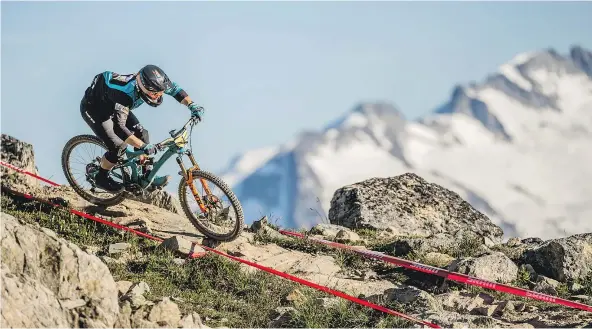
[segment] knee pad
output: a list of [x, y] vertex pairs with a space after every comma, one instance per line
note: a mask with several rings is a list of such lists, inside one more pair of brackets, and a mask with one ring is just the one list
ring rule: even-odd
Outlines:
[[105, 153], [105, 156], [106, 160], [113, 164], [118, 162], [118, 161], [120, 157], [118, 153], [119, 152], [109, 151]]

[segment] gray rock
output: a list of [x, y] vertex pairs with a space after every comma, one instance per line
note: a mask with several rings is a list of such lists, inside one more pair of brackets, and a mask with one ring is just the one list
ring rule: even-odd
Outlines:
[[557, 281], [547, 277], [540, 275], [537, 277], [537, 281], [534, 288], [533, 289], [534, 291], [546, 294], [553, 295], [557, 295], [557, 289], [560, 285], [560, 282]]
[[521, 244], [523, 244], [522, 243], [519, 238], [515, 237], [508, 239], [508, 241], [506, 243], [507, 246], [510, 247], [515, 247]]
[[520, 240], [521, 243], [533, 247], [537, 247], [543, 244], [544, 244], [544, 240], [540, 239], [542, 238], [533, 237], [529, 237], [531, 238], [527, 238]]
[[461, 230], [453, 233], [439, 233], [426, 237], [401, 237], [386, 246], [387, 248], [391, 248], [396, 256], [404, 256], [411, 252], [423, 255], [434, 252], [448, 255], [454, 257], [471, 256], [476, 256], [490, 251], [486, 244], [485, 238], [469, 231]]
[[129, 301], [124, 301], [122, 304], [118, 317], [114, 325], [114, 328], [130, 328], [132, 327], [131, 323], [132, 311], [131, 305]]
[[523, 256], [523, 262], [531, 264], [535, 271], [543, 275], [561, 282], [565, 282], [569, 280], [582, 279], [587, 275], [592, 272], [592, 233], [583, 233], [574, 235], [564, 238], [550, 240], [531, 250], [526, 251]]
[[334, 239], [339, 232], [343, 230], [345, 231], [352, 232], [349, 228], [343, 226], [331, 224], [324, 223], [320, 223], [312, 227], [309, 231], [310, 234], [314, 234], [321, 235], [326, 238], [333, 239]]
[[148, 313], [146, 305], [137, 309], [132, 315], [130, 319], [131, 321], [131, 327], [134, 328], [156, 328], [160, 326], [157, 323], [147, 320]]
[[502, 229], [464, 200], [456, 193], [440, 186], [426, 181], [412, 172], [389, 178], [373, 178], [338, 189], [334, 194], [329, 212], [329, 219], [332, 224], [342, 225], [351, 228], [370, 228], [379, 230], [394, 227], [400, 234], [429, 236], [433, 234], [442, 233], [454, 234], [460, 229], [473, 232], [487, 239], [487, 244], [501, 243]]
[[203, 323], [199, 314], [195, 312], [188, 314], [184, 317], [183, 317], [179, 323], [179, 327], [182, 328], [199, 328], [201, 329], [210, 328], [206, 326]]
[[424, 257], [424, 260], [427, 265], [429, 265], [441, 268], [445, 268], [452, 263], [455, 259], [449, 255], [435, 252], [429, 252], [431, 253], [427, 253]]
[[432, 322], [437, 324], [443, 328], [503, 328], [501, 321], [487, 316], [463, 314], [451, 311], [443, 311], [430, 313], [421, 319]]
[[270, 324], [271, 327], [275, 327], [276, 328], [281, 327], [285, 327], [293, 318], [297, 311], [295, 308], [291, 307], [279, 307], [274, 310]]
[[182, 210], [180, 206], [179, 200], [168, 192], [163, 190], [155, 190], [144, 197], [140, 196], [130, 196], [131, 199], [137, 201], [156, 206], [169, 211], [176, 214], [182, 214]]
[[109, 254], [113, 254], [122, 253], [126, 251], [131, 248], [131, 244], [127, 243], [117, 243], [109, 245], [109, 251], [108, 249]]
[[454, 311], [464, 313], [471, 313], [475, 308], [482, 307], [488, 305], [493, 301], [492, 297], [484, 293], [476, 294], [462, 293], [458, 291], [452, 291], [450, 292], [444, 293], [436, 296], [435, 298], [439, 301], [446, 310], [450, 311]]
[[252, 231], [260, 236], [264, 236], [270, 238], [278, 240], [286, 239], [287, 237], [280, 233], [270, 226], [268, 225], [268, 221], [267, 216], [263, 216], [260, 220], [254, 221], [251, 227]]
[[181, 236], [173, 236], [166, 239], [161, 243], [160, 247], [173, 251], [182, 255], [187, 256], [194, 253], [198, 254], [205, 253], [205, 249], [204, 249], [190, 241], [186, 239]]
[[336, 234], [335, 239], [338, 242], [357, 242], [361, 240], [360, 236], [356, 233], [352, 231], [341, 230]]
[[258, 220], [254, 220], [250, 227], [250, 230], [255, 233], [256, 233], [263, 228], [263, 227], [268, 225], [268, 218], [267, 216], [263, 216], [262, 218]]
[[133, 284], [132, 282], [128, 281], [120, 280], [122, 281], [117, 281], [116, 284], [118, 290], [119, 296], [124, 295], [129, 291]]
[[148, 320], [156, 323], [162, 326], [176, 327], [181, 319], [181, 313], [177, 304], [173, 302], [167, 296], [153, 306], [149, 314]]
[[495, 311], [496, 311], [497, 307], [497, 305], [488, 305], [484, 306], [478, 307], [473, 310], [476, 314], [487, 316], [492, 316]]
[[386, 248], [391, 249], [396, 256], [403, 256], [412, 252], [418, 254], [425, 254], [433, 252], [446, 253], [457, 245], [457, 244], [453, 237], [444, 233], [438, 233], [432, 236], [423, 238], [417, 237], [408, 237], [400, 238], [386, 246]]
[[317, 298], [314, 300], [315, 304], [323, 308], [324, 309], [333, 308], [339, 306], [340, 302], [340, 298], [332, 298], [324, 297], [322, 298]]
[[63, 239], [48, 235], [30, 225], [24, 225], [11, 215], [2, 213], [1, 225], [2, 271], [2, 310], [3, 326], [16, 327], [112, 327], [116, 321], [119, 310], [117, 286], [106, 265], [97, 257], [83, 251], [75, 245]]
[[73, 309], [81, 307], [86, 305], [87, 302], [84, 300], [79, 298], [77, 299], [71, 299], [59, 300], [60, 305], [65, 309]]
[[132, 285], [127, 292], [127, 293], [122, 296], [123, 301], [129, 300], [133, 308], [138, 308], [145, 305], [149, 304], [144, 295], [146, 293], [150, 291], [150, 288], [146, 282], [142, 281]]
[[569, 282], [568, 284], [568, 288], [570, 292], [574, 293], [578, 293], [584, 290], [584, 286], [581, 285], [581, 284], [574, 282]]
[[495, 313], [502, 314], [506, 314], [515, 312], [516, 310], [515, 303], [517, 302], [511, 301], [503, 301], [499, 303], [498, 303], [496, 308]]
[[448, 268], [449, 271], [453, 271], [483, 279], [490, 281], [496, 281], [502, 283], [509, 283], [517, 278], [518, 270], [518, 266], [504, 254], [500, 252], [493, 252], [493, 253], [476, 258], [463, 258], [455, 260]]
[[426, 311], [438, 311], [442, 310], [442, 304], [430, 294], [418, 288], [411, 286], [406, 286], [402, 285], [402, 286], [385, 290], [382, 294], [374, 295], [368, 297], [367, 300], [376, 303], [387, 303], [392, 301], [396, 301], [405, 304], [412, 304], [415, 309]]
[[[2, 134], [1, 139], [1, 151], [0, 156], [2, 161], [23, 170], [39, 175], [35, 162], [35, 158], [34, 154], [33, 145], [19, 140], [9, 135]], [[17, 184], [22, 184], [31, 187], [39, 187], [40, 185], [39, 180], [31, 176], [18, 173], [12, 169], [0, 166], [0, 171], [2, 175], [3, 184], [10, 183], [10, 185]]]

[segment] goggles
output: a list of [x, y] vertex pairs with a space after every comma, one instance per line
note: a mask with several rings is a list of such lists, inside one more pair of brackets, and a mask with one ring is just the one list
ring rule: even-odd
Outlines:
[[151, 99], [154, 100], [156, 100], [163, 95], [164, 92], [163, 91], [157, 92], [150, 91], [147, 89], [145, 87], [141, 81], [139, 74], [136, 77], [137, 84], [140, 88], [141, 91]]

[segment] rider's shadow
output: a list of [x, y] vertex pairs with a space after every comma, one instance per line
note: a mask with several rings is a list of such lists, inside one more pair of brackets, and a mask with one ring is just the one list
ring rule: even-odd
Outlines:
[[103, 215], [113, 217], [125, 217], [129, 215], [122, 211], [113, 210], [109, 210], [105, 208], [99, 206], [93, 205], [89, 205], [84, 208], [87, 213], [91, 213]]

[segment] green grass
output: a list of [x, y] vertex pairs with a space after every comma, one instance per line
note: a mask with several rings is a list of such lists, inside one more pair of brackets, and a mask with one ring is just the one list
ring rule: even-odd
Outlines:
[[576, 284], [577, 283], [583, 286], [583, 294], [588, 296], [592, 296], [592, 272], [590, 272], [583, 278], [576, 280]]
[[[127, 253], [135, 254], [141, 252], [144, 257], [130, 257], [131, 261], [123, 263], [109, 262], [107, 265], [116, 281], [125, 280], [134, 282], [145, 281], [152, 290], [145, 296], [150, 300], [154, 301], [162, 297], [174, 297], [182, 299], [177, 304], [184, 314], [191, 311], [198, 312], [207, 326], [248, 327], [270, 327], [277, 307], [290, 306], [297, 310], [290, 321], [281, 325], [285, 327], [408, 327], [414, 324], [407, 320], [380, 312], [342, 299], [336, 307], [323, 309], [317, 303], [317, 298], [334, 296], [258, 270], [248, 272], [241, 269], [241, 264], [212, 253], [189, 261], [183, 267], [172, 262], [176, 256], [169, 251], [159, 247], [158, 243], [96, 222], [78, 217], [67, 212], [38, 202], [3, 194], [1, 199], [2, 211], [32, 224], [36, 223], [55, 232], [59, 236], [80, 246], [93, 246], [98, 250], [97, 255], [107, 255], [109, 244], [121, 242], [131, 243], [132, 247]], [[300, 290], [305, 297], [303, 302], [295, 304], [284, 298], [296, 289]], [[357, 259], [348, 256], [343, 258], [344, 266], [356, 266]], [[306, 247], [297, 239], [290, 239], [292, 246], [305, 249], [312, 248], [312, 244]]]
[[361, 238], [372, 239], [376, 238], [378, 234], [378, 230], [367, 228], [361, 228], [357, 229], [353, 229], [353, 231], [357, 233]]
[[479, 253], [479, 249], [483, 244], [478, 237], [472, 237], [468, 235], [463, 235], [458, 245], [448, 250], [439, 251], [442, 253], [444, 253], [456, 258], [467, 257], [474, 257]]
[[531, 281], [530, 274], [526, 268], [527, 267], [521, 266], [519, 268], [517, 277], [515, 281], [516, 286], [529, 289], [529, 284]]

